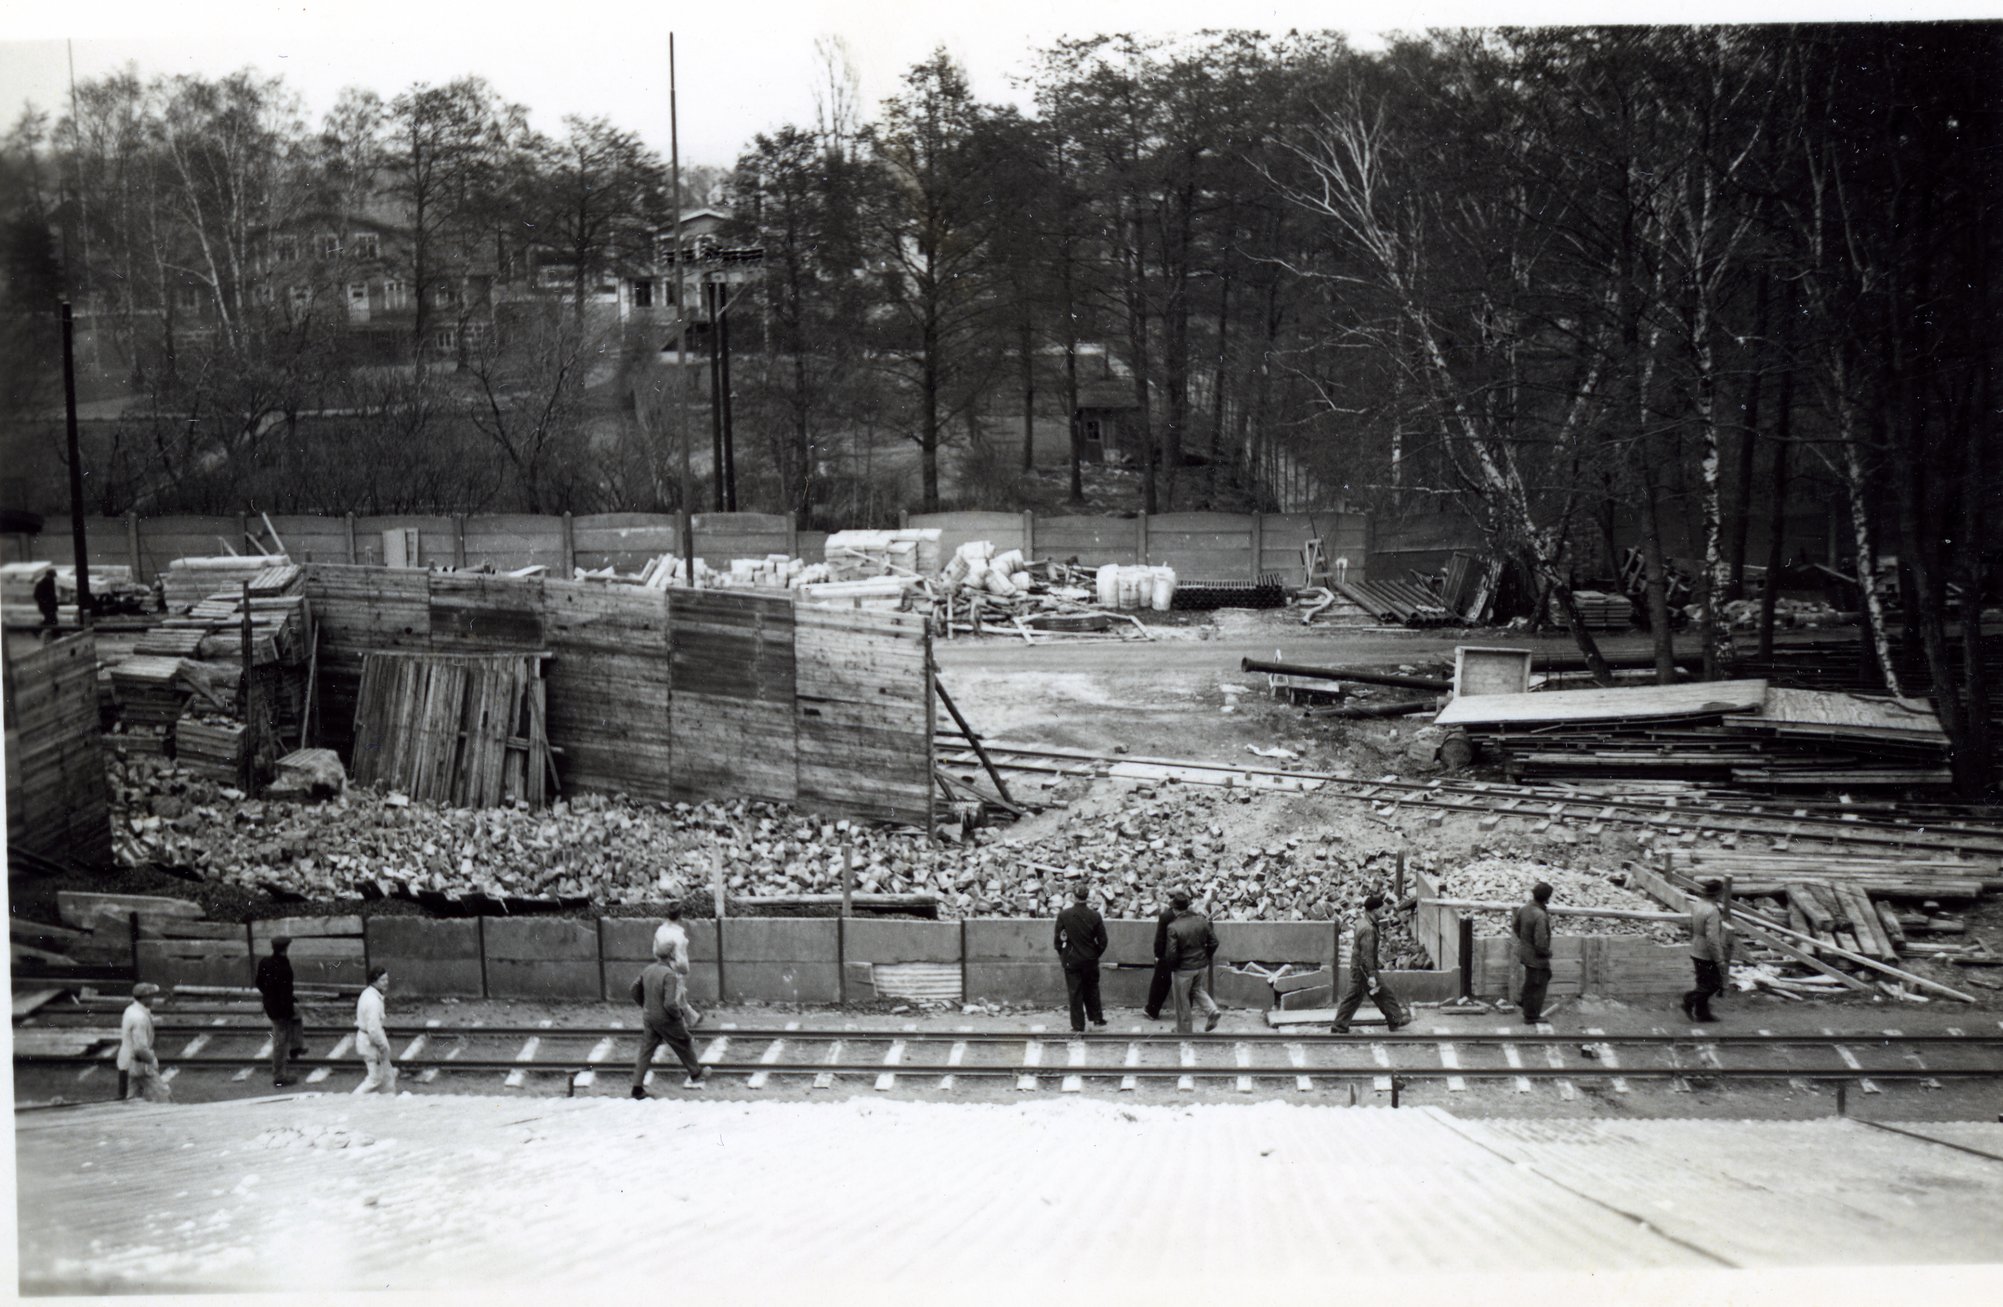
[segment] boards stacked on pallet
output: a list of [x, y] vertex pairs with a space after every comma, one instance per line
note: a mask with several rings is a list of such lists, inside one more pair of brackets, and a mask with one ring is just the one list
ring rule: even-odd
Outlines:
[[1951, 785], [1947, 736], [1924, 702], [1783, 689], [1752, 680], [1461, 697], [1441, 713], [1438, 724], [1461, 727], [1482, 752], [1516, 779], [1585, 781], [1669, 779], [1727, 783], [1748, 789], [1923, 788]]

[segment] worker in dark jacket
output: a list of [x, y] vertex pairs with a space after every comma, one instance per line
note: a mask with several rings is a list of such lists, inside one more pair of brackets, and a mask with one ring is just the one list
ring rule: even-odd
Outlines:
[[1101, 915], [1088, 905], [1088, 886], [1082, 882], [1074, 887], [1074, 902], [1057, 915], [1054, 932], [1054, 944], [1065, 973], [1072, 1031], [1083, 1034], [1088, 1015], [1093, 1027], [1106, 1027], [1101, 1003], [1099, 961], [1107, 946], [1107, 933]]
[[1177, 893], [1187, 893], [1179, 889], [1171, 889], [1169, 894], [1171, 905], [1164, 907], [1158, 915], [1152, 953], [1156, 960], [1145, 1009], [1145, 1016], [1151, 1020], [1160, 1018], [1163, 1005], [1169, 1001], [1174, 968], [1167, 958], [1168, 934], [1170, 924], [1177, 915], [1171, 901]]
[[645, 1079], [657, 1049], [665, 1042], [686, 1069], [691, 1084], [700, 1084], [705, 1071], [697, 1059], [678, 999], [680, 977], [672, 964], [672, 951], [663, 952], [661, 944], [656, 944], [656, 959], [635, 980], [630, 989], [631, 998], [642, 1010], [643, 1021], [640, 1045], [632, 1074], [631, 1097], [646, 1100]]
[[44, 570], [33, 585], [33, 598], [40, 612], [43, 626], [53, 628], [59, 623], [59, 605], [57, 581], [53, 567]]
[[1525, 1023], [1534, 1025], [1542, 1020], [1542, 1009], [1551, 979], [1552, 935], [1550, 917], [1547, 907], [1554, 891], [1550, 884], [1539, 882], [1533, 888], [1530, 900], [1516, 908], [1512, 916], [1512, 932], [1516, 941], [1516, 961], [1524, 968], [1519, 1001]]
[[1689, 951], [1695, 974], [1695, 987], [1683, 995], [1681, 1005], [1685, 1016], [1702, 1024], [1718, 1020], [1710, 1008], [1711, 998], [1722, 993], [1731, 951], [1723, 910], [1724, 887], [1722, 881], [1711, 878], [1703, 883], [1703, 898], [1694, 905], [1691, 914], [1691, 940]]
[[1410, 1016], [1380, 976], [1378, 962], [1379, 920], [1385, 897], [1373, 892], [1365, 899], [1363, 915], [1353, 930], [1351, 957], [1351, 986], [1340, 1005], [1332, 1029], [1334, 1033], [1349, 1034], [1350, 1022], [1367, 994], [1373, 998], [1386, 1019], [1388, 1029], [1393, 1032], [1410, 1023]]
[[303, 1057], [306, 1052], [303, 1023], [296, 1005], [294, 973], [288, 957], [290, 936], [276, 935], [270, 941], [271, 953], [259, 961], [255, 980], [271, 1029], [273, 1086], [282, 1088], [294, 1082], [286, 1073], [288, 1057]]
[[1190, 894], [1179, 890], [1170, 901], [1176, 915], [1168, 925], [1165, 957], [1173, 972], [1173, 991], [1177, 1033], [1188, 1034], [1193, 1032], [1193, 1009], [1200, 1005], [1207, 1014], [1205, 1031], [1213, 1030], [1220, 1021], [1220, 1010], [1209, 992], [1209, 968], [1219, 944], [1209, 919], [1192, 908]]

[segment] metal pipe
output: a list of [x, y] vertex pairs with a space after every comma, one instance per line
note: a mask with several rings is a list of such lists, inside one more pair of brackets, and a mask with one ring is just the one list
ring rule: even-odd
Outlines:
[[1422, 690], [1447, 691], [1452, 688], [1448, 680], [1376, 671], [1367, 668], [1345, 667], [1322, 667], [1246, 658], [1241, 660], [1241, 671], [1294, 676], [1315, 679], [1341, 680]]

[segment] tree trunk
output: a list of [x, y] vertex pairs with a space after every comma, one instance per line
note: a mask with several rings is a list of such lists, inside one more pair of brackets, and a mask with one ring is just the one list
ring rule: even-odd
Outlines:
[[1033, 349], [1033, 326], [1026, 316], [1019, 325], [1019, 353], [1023, 400], [1023, 418], [1022, 471], [1027, 474], [1033, 472], [1035, 464], [1034, 437], [1034, 416], [1036, 392]]
[[1784, 553], [1791, 424], [1795, 370], [1791, 361], [1782, 375], [1778, 401], [1771, 486], [1769, 534], [1765, 582], [1762, 593], [1759, 630], [1759, 657], [1763, 662], [1773, 657], [1773, 632], [1778, 587], [1785, 560]]
[[1668, 601], [1667, 569], [1660, 536], [1657, 493], [1652, 472], [1644, 456], [1641, 469], [1643, 502], [1640, 520], [1646, 581], [1645, 594], [1653, 643], [1655, 666], [1659, 684], [1673, 684], [1676, 678], [1671, 610]]
[[1733, 536], [1728, 593], [1729, 599], [1743, 599], [1745, 592], [1745, 572], [1749, 540], [1752, 483], [1755, 475], [1759, 420], [1765, 367], [1765, 342], [1768, 325], [1768, 279], [1763, 275], [1758, 279], [1751, 369], [1748, 380], [1737, 452], [1737, 467], [1731, 513]]

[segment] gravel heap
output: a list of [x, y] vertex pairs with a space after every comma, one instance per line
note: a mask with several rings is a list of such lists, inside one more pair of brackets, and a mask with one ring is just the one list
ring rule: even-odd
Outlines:
[[[929, 844], [919, 830], [818, 817], [760, 801], [676, 803], [574, 794], [542, 810], [453, 808], [354, 786], [328, 801], [250, 800], [238, 790], [156, 760], [141, 758], [114, 774], [114, 811], [121, 864], [186, 867], [211, 882], [283, 890], [318, 900], [360, 897], [366, 887], [532, 896], [580, 896], [606, 903], [653, 902], [709, 888], [712, 859], [721, 859], [733, 895], [770, 895], [838, 892], [844, 865], [853, 865], [859, 892], [934, 892], [944, 916], [1049, 916], [1067, 903], [1077, 877], [1089, 877], [1101, 910], [1109, 917], [1151, 918], [1171, 885], [1187, 884], [1217, 920], [1350, 920], [1371, 889], [1389, 891], [1402, 839], [1389, 830], [1355, 838], [1295, 829], [1307, 800], [1182, 786], [1112, 791], [1010, 830], [983, 828], [958, 841]], [[1385, 934], [1384, 955], [1413, 960], [1417, 946], [1396, 926]]]
[[[1610, 869], [1561, 867], [1532, 859], [1486, 856], [1454, 868], [1449, 866], [1432, 873], [1445, 898], [1512, 903], [1525, 902], [1532, 887], [1541, 880], [1553, 886], [1552, 906], [1595, 907], [1660, 911], [1662, 906], [1642, 892], [1627, 886], [1625, 872]], [[1554, 918], [1554, 927], [1564, 933], [1643, 936], [1667, 943], [1684, 938], [1684, 932], [1672, 924], [1589, 918]], [[1472, 912], [1477, 936], [1508, 936], [1509, 916], [1499, 912]]]

